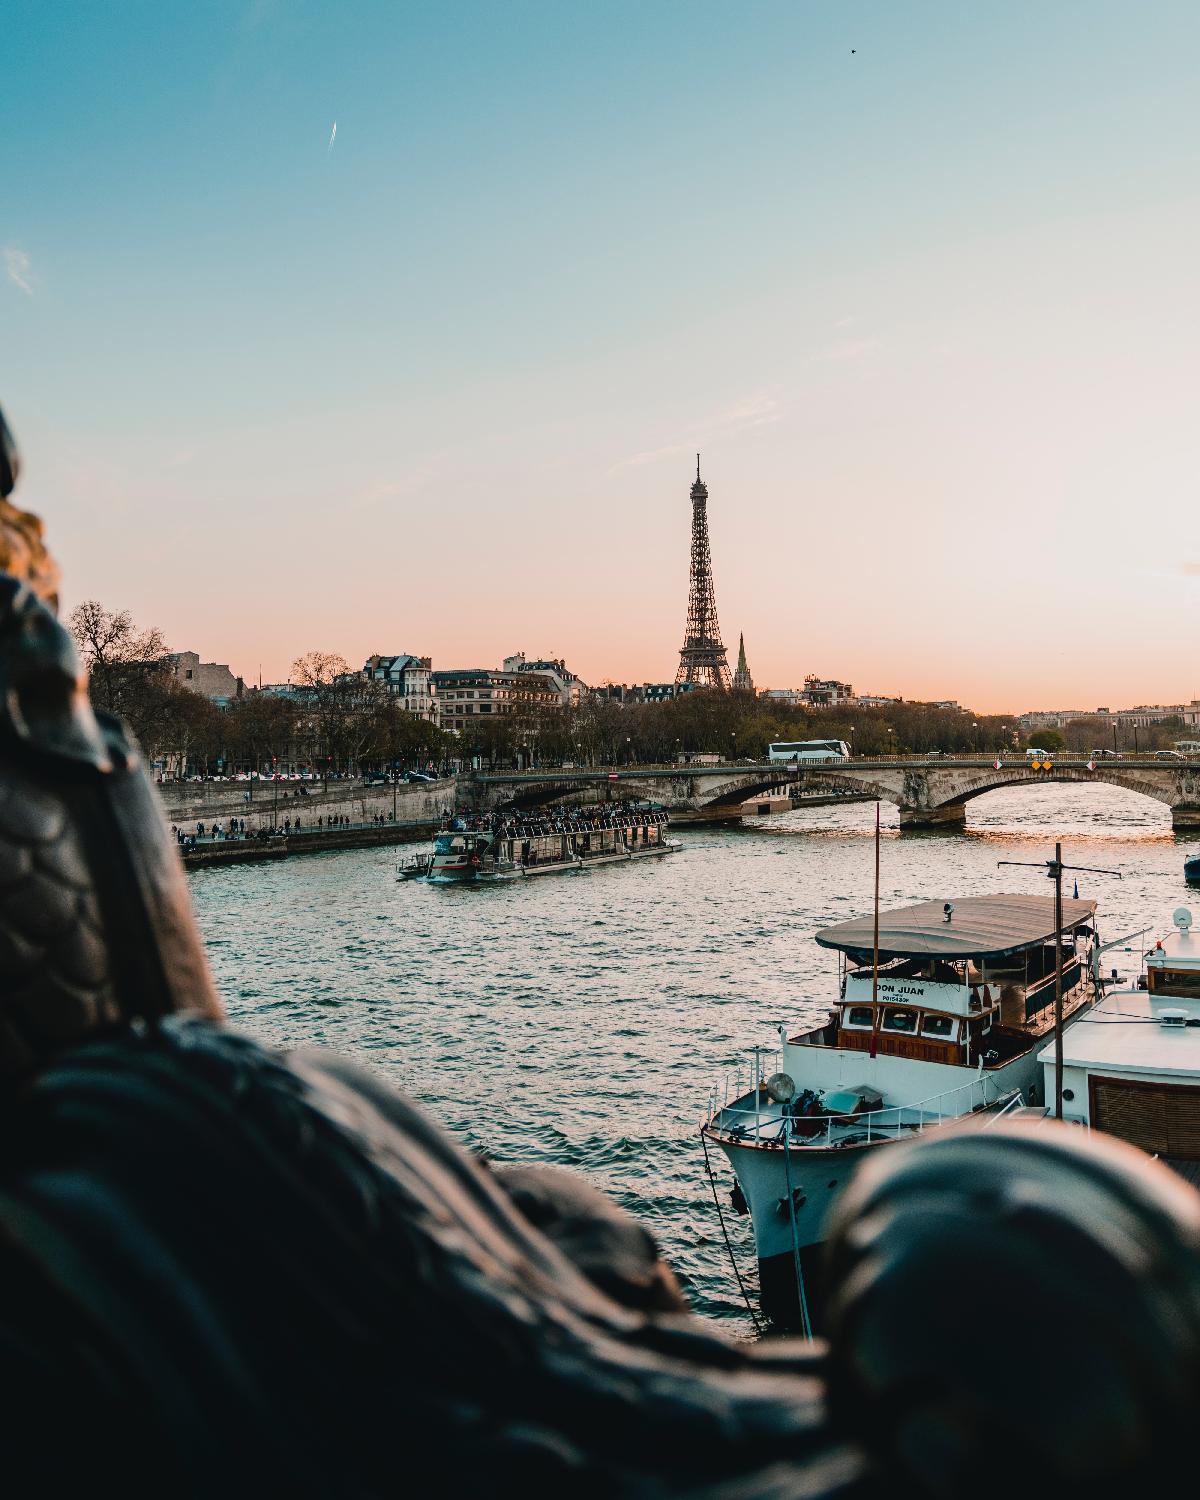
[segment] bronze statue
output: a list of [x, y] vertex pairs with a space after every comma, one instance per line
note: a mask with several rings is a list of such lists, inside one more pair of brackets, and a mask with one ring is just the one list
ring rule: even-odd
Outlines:
[[[0, 582], [0, 1365], [7, 1478], [35, 1473], [39, 1494], [118, 1488], [123, 1495], [365, 1497], [411, 1494], [758, 1497], [1115, 1497], [1161, 1485], [1182, 1455], [1200, 1382], [1200, 1199], [1139, 1153], [1056, 1130], [968, 1133], [887, 1153], [841, 1200], [829, 1243], [829, 1344], [734, 1344], [689, 1315], [647, 1232], [566, 1174], [486, 1167], [462, 1152], [408, 1100], [347, 1061], [318, 1052], [276, 1053], [223, 1026], [177, 862], [137, 750], [119, 724], [92, 714], [72, 644], [43, 599], [47, 564], [8, 552], [15, 573]], [[7, 438], [0, 478], [16, 469]]]

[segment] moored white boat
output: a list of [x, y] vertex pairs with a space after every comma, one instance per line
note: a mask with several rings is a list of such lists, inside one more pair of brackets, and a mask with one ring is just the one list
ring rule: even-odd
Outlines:
[[[1200, 1188], [1200, 943], [1188, 908], [1179, 908], [1174, 915], [1174, 929], [1144, 955], [1145, 975], [1138, 987], [1110, 989], [1096, 1005], [1065, 1028], [1063, 1039], [1062, 1108], [1063, 1119], [1116, 1136], [1161, 1159]], [[1048, 1107], [1054, 1103], [1055, 1048], [1041, 1051]]]
[[1062, 944], [1063, 1015], [1076, 1015], [1095, 998], [1091, 959], [1095, 902], [1064, 900], [1062, 927], [1057, 929], [1052, 897], [997, 895], [921, 904], [879, 915], [877, 946], [872, 916], [820, 931], [815, 940], [840, 954], [838, 994], [825, 1022], [795, 1035], [781, 1026], [777, 1071], [771, 1072], [758, 1048], [751, 1090], [732, 1100], [713, 1100], [701, 1133], [727, 1156], [738, 1182], [733, 1201], [752, 1215], [763, 1310], [780, 1326], [803, 1329], [819, 1316], [818, 1251], [828, 1210], [867, 1155], [934, 1127], [1030, 1105], [1041, 1086], [1040, 1045], [1054, 1026], [1056, 961]]

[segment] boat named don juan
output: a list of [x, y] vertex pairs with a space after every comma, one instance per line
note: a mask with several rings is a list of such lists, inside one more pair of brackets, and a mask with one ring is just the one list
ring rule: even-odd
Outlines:
[[996, 895], [922, 904], [879, 914], [877, 944], [873, 916], [819, 931], [815, 941], [839, 954], [839, 995], [825, 1022], [795, 1035], [781, 1025], [779, 1069], [768, 1076], [759, 1047], [751, 1091], [721, 1103], [713, 1096], [701, 1135], [727, 1155], [736, 1177], [734, 1207], [752, 1216], [763, 1310], [777, 1325], [809, 1331], [819, 1313], [818, 1250], [828, 1209], [869, 1153], [968, 1116], [1001, 1113], [1033, 1103], [1042, 1077], [1038, 1053], [1055, 1024], [1055, 973], [1061, 944], [1063, 1014], [1076, 1015], [1093, 1001], [1094, 902], [1064, 899], [1061, 929], [1056, 927], [1054, 898], [1024, 895]]
[[433, 854], [414, 856], [398, 867], [399, 879], [427, 878], [438, 881], [493, 881], [589, 869], [599, 865], [665, 855], [680, 847], [667, 838], [668, 814], [647, 804], [614, 803], [591, 809], [555, 809], [537, 813], [515, 811], [467, 819], [458, 817], [436, 837]]

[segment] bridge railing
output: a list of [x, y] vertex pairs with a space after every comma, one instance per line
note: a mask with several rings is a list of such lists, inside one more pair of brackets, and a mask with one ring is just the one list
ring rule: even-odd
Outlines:
[[[933, 754], [876, 754], [851, 757], [810, 758], [799, 761], [750, 761], [722, 762], [710, 765], [684, 765], [660, 762], [586, 767], [543, 766], [535, 769], [482, 771], [468, 774], [485, 780], [534, 781], [552, 777], [564, 779], [628, 778], [655, 775], [692, 776], [697, 775], [779, 773], [781, 783], [809, 771], [859, 770], [875, 766], [931, 769], [951, 765], [992, 769], [999, 760], [1001, 769], [1014, 770], [1032, 767], [1034, 763], [1023, 752], [948, 752]], [[1150, 751], [1142, 754], [1123, 753], [1094, 758], [1095, 768], [1164, 770], [1200, 767], [1200, 755], [1161, 757]], [[1084, 768], [1094, 760], [1087, 752], [1048, 753], [1041, 763], [1052, 768]]]

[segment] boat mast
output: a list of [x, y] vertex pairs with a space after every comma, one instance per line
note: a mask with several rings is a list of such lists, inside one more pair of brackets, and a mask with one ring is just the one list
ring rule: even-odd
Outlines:
[[998, 861], [998, 866], [1015, 865], [1046, 869], [1055, 886], [1054, 908], [1056, 957], [1055, 968], [1055, 1118], [1061, 1120], [1063, 1116], [1063, 1005], [1062, 984], [1063, 974], [1062, 951], [1063, 910], [1062, 899], [1062, 875], [1067, 868], [1080, 872], [1114, 875], [1120, 880], [1121, 872], [1093, 867], [1065, 866], [1062, 859], [1061, 842], [1056, 842], [1054, 859], [1034, 865], [1021, 861]]
[[1063, 1061], [1062, 930], [1063, 920], [1062, 897], [1062, 882], [1063, 870], [1061, 842], [1056, 842], [1054, 860], [1051, 866], [1051, 873], [1055, 886], [1055, 909], [1056, 953], [1055, 976], [1055, 1119], [1063, 1119]]
[[876, 804], [874, 894], [872, 989], [872, 1033], [869, 1057], [874, 1058], [877, 1054], [877, 1044], [879, 1032], [879, 1014], [877, 1005], [879, 958], [880, 877], [880, 804], [878, 800]]

